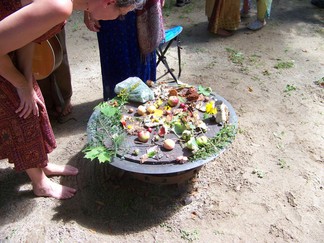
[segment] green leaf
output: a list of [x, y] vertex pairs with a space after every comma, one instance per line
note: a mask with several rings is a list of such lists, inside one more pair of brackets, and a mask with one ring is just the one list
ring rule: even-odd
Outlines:
[[150, 151], [148, 154], [148, 158], [152, 158], [158, 153], [155, 151]]
[[105, 106], [100, 109], [101, 113], [102, 113], [106, 116], [108, 117], [112, 117], [119, 113], [119, 109], [115, 108], [117, 107], [107, 106]]
[[84, 158], [90, 159], [91, 160], [98, 159], [100, 163], [107, 162], [107, 161], [110, 162], [112, 158], [114, 152], [107, 150], [107, 148], [103, 146], [99, 146], [95, 147], [94, 146], [90, 146], [86, 148], [83, 151], [85, 154]]
[[200, 85], [199, 85], [198, 89], [198, 93], [201, 94], [206, 95], [204, 96], [209, 96], [211, 94], [212, 90], [210, 87], [206, 87], [206, 88]]
[[210, 114], [204, 113], [203, 116], [204, 121], [205, 120], [210, 118], [212, 116]]
[[229, 54], [229, 57], [230, 59], [233, 63], [242, 65], [244, 60], [244, 56], [243, 53], [240, 52], [230, 48], [226, 48], [226, 50]]
[[100, 153], [97, 158], [98, 158], [99, 162], [101, 163], [109, 161], [110, 162], [112, 158], [112, 153], [107, 151], [103, 151], [105, 152]]

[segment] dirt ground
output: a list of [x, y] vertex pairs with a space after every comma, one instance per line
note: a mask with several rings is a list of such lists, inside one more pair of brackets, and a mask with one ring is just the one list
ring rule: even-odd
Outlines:
[[[271, 18], [262, 30], [255, 32], [247, 30], [245, 26], [251, 19], [243, 20], [239, 30], [230, 38], [221, 38], [207, 32], [207, 22], [204, 12], [204, 0], [192, 0], [191, 4], [178, 8], [168, 1], [164, 13], [166, 26], [181, 25], [185, 28], [181, 34], [182, 46], [182, 69], [181, 81], [192, 84], [208, 86], [231, 103], [237, 113], [239, 131], [232, 145], [221, 156], [202, 167], [195, 179], [181, 186], [173, 185], [162, 186], [141, 182], [107, 164], [101, 164], [84, 159], [81, 151], [87, 140], [86, 125], [93, 109], [102, 99], [101, 75], [96, 35], [88, 31], [83, 24], [82, 13], [75, 12], [67, 25], [67, 41], [73, 79], [73, 119], [61, 124], [53, 121], [53, 126], [59, 147], [50, 155], [51, 162], [76, 165], [81, 173], [76, 177], [56, 177], [52, 179], [79, 189], [74, 199], [63, 201], [47, 198], [36, 198], [31, 191], [31, 186], [25, 173], [16, 174], [6, 161], [0, 162], [0, 242], [222, 242], [323, 242], [324, 236], [324, 96], [323, 89], [324, 67], [324, 10], [315, 7], [306, 0], [274, 0]], [[168, 58], [176, 68], [176, 48], [172, 47]], [[292, 64], [287, 68], [282, 64]]]

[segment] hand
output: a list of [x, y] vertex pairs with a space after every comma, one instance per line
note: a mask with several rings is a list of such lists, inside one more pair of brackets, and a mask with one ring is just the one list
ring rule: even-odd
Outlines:
[[100, 27], [101, 27], [98, 20], [93, 19], [90, 13], [85, 11], [84, 14], [84, 22], [88, 29], [95, 32], [99, 32], [100, 31]]
[[19, 117], [23, 117], [25, 120], [31, 113], [34, 115], [39, 116], [39, 109], [38, 105], [39, 105], [45, 109], [45, 107], [44, 103], [40, 100], [35, 91], [30, 85], [27, 85], [21, 88], [17, 88], [17, 90], [20, 100], [20, 104], [18, 108], [18, 109], [14, 112], [19, 113]]

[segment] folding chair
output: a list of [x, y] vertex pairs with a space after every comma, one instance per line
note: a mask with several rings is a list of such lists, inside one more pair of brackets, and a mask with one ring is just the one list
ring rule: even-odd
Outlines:
[[[176, 26], [169, 29], [165, 30], [165, 37], [163, 41], [161, 43], [156, 50], [157, 56], [158, 57], [156, 65], [158, 68], [158, 65], [162, 62], [167, 70], [166, 71], [163, 75], [156, 79], [158, 80], [168, 74], [170, 74], [176, 83], [180, 77], [181, 73], [181, 55], [180, 50], [181, 50], [179, 34], [182, 32], [183, 28], [182, 26]], [[178, 59], [179, 70], [177, 78], [174, 73], [174, 69], [170, 68], [166, 56], [166, 54], [168, 50], [174, 41], [176, 41], [177, 45]]]

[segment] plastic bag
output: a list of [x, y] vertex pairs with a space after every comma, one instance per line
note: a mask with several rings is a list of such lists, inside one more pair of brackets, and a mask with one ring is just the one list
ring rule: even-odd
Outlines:
[[122, 90], [126, 89], [130, 92], [129, 96], [129, 100], [134, 102], [145, 103], [150, 100], [154, 100], [154, 93], [140, 78], [136, 77], [130, 77], [116, 85], [114, 91], [118, 95]]

